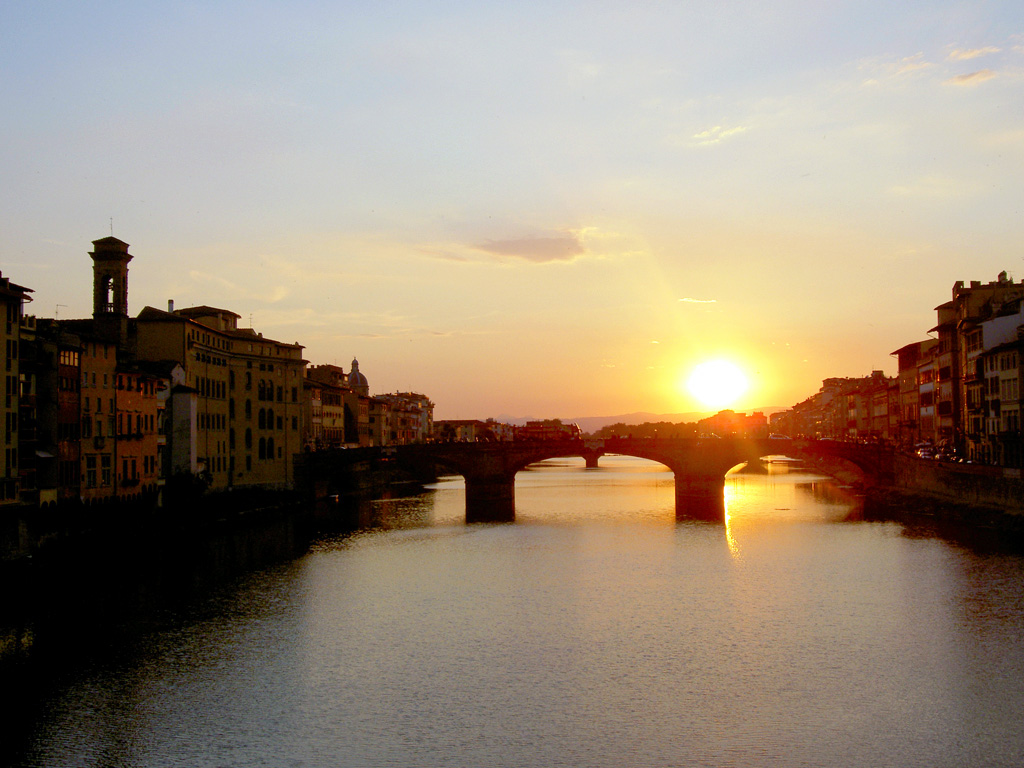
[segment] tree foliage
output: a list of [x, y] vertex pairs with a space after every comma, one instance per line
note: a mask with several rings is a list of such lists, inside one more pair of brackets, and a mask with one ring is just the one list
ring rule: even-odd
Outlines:
[[603, 427], [595, 432], [592, 436], [598, 438], [624, 437], [645, 438], [661, 438], [666, 439], [695, 437], [697, 433], [696, 425], [691, 423], [674, 423], [662, 421], [663, 422], [647, 422], [637, 425], [628, 425], [624, 423], [617, 423]]

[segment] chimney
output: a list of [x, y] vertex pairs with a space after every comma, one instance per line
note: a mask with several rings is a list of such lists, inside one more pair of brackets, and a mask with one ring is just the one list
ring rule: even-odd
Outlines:
[[167, 310], [169, 314], [174, 312], [174, 301], [173, 299], [169, 299], [167, 304], [168, 308]]

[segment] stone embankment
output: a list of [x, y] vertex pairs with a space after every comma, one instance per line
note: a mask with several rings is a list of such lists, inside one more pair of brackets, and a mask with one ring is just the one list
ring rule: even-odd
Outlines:
[[867, 497], [873, 509], [901, 510], [914, 515], [924, 515], [961, 524], [999, 530], [1024, 536], [1024, 482], [1018, 470], [987, 466], [946, 462], [896, 454], [893, 458], [893, 482], [867, 489]]

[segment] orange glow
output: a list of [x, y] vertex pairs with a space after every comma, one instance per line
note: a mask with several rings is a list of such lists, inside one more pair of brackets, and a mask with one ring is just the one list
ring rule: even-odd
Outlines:
[[713, 408], [723, 408], [734, 404], [749, 389], [749, 380], [741, 368], [728, 360], [720, 359], [703, 362], [694, 367], [686, 382], [686, 387], [690, 394], [706, 407]]

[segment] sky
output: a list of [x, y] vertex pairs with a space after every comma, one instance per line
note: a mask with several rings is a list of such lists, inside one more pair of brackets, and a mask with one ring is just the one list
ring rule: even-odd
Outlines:
[[206, 305], [228, 308], [266, 337], [303, 344], [310, 364], [359, 362], [373, 393], [416, 390], [432, 398], [438, 420], [510, 416], [556, 418], [703, 410], [682, 383], [699, 363], [728, 359], [744, 370], [750, 385], [732, 408], [790, 406], [817, 392], [824, 377], [896, 373], [892, 350], [925, 337], [956, 280], [1024, 279], [1024, 2], [990, 2], [461, 2], [6, 2], [0, 8], [0, 233], [0, 272], [35, 292], [27, 311], [40, 317], [87, 317], [91, 312], [91, 242], [112, 234], [130, 244], [129, 308]]

